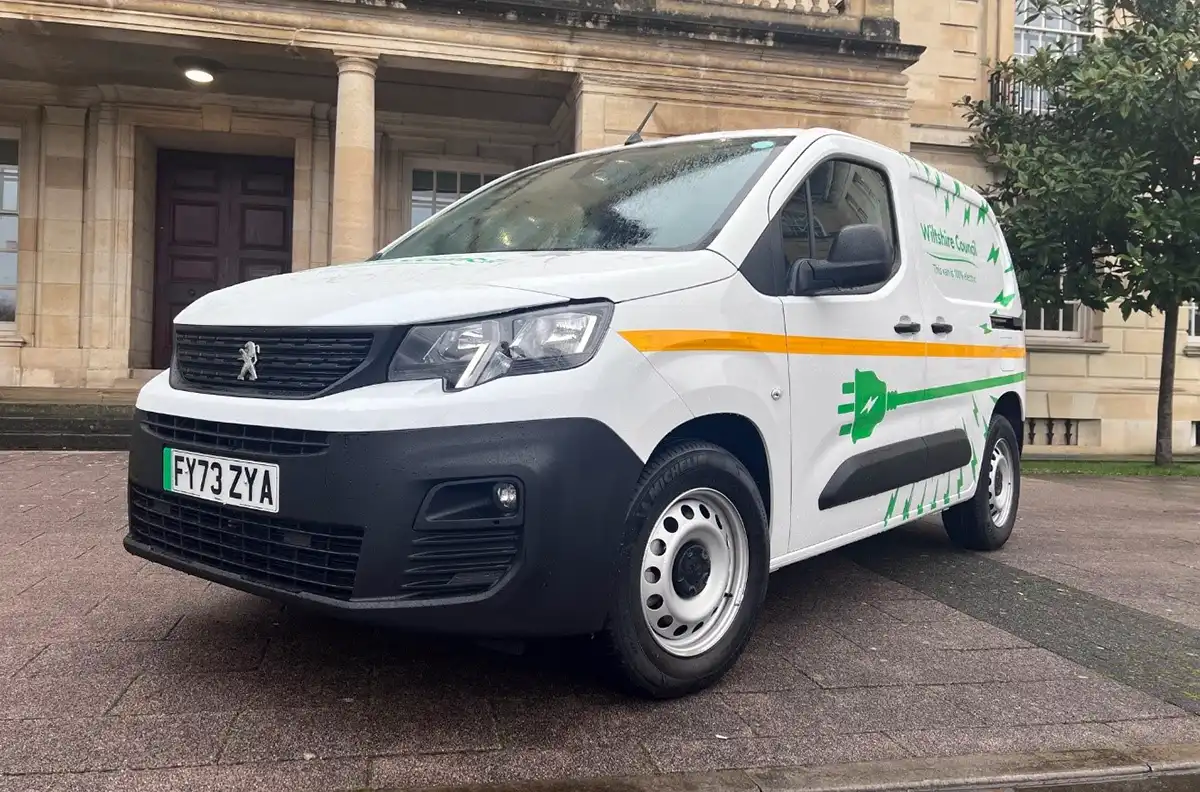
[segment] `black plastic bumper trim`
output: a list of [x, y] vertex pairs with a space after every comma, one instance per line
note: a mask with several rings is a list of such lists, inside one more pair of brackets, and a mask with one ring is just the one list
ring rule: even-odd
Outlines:
[[[330, 433], [328, 451], [312, 456], [270, 456], [245, 451], [235, 457], [280, 465], [280, 519], [363, 526], [362, 548], [350, 599], [338, 600], [303, 591], [289, 591], [267, 582], [175, 556], [130, 534], [124, 541], [129, 553], [243, 591], [380, 624], [443, 632], [495, 636], [571, 635], [600, 630], [608, 610], [630, 499], [644, 463], [608, 426], [590, 419], [566, 418], [467, 426], [364, 433]], [[495, 479], [518, 483], [522, 499], [518, 517], [499, 517], [487, 525], [469, 503], [458, 525], [476, 543], [451, 559], [441, 538], [454, 531], [455, 520], [419, 515], [441, 484]], [[469, 580], [490, 580], [498, 566], [468, 572], [445, 587], [448, 596], [427, 595], [429, 578], [424, 576], [415, 587], [407, 569], [418, 562], [427, 575], [432, 557], [440, 564], [460, 561], [481, 546], [494, 554], [511, 551], [519, 519], [519, 546], [508, 570], [485, 591], [464, 596], [455, 593]], [[131, 441], [129, 472], [131, 484], [161, 493], [163, 440], [142, 429], [139, 422]], [[209, 449], [183, 444], [171, 446], [203, 453]]]

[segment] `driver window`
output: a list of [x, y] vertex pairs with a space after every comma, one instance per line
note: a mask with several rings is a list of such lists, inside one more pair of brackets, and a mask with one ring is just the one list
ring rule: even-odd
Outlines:
[[799, 259], [826, 260], [838, 233], [846, 226], [860, 224], [880, 226], [895, 251], [895, 236], [890, 192], [886, 176], [877, 169], [857, 163], [834, 159], [821, 164], [798, 189], [781, 212], [781, 225], [784, 252], [787, 266]]

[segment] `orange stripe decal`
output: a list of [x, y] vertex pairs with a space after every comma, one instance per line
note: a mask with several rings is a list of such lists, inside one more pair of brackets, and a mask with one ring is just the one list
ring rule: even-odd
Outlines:
[[884, 340], [782, 335], [762, 333], [697, 330], [625, 330], [618, 333], [640, 352], [752, 352], [786, 354], [836, 356], [975, 358], [1025, 358], [1025, 348], [893, 340]]

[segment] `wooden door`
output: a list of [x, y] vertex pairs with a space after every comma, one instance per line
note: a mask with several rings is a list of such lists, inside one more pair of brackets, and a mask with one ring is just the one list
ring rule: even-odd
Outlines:
[[158, 163], [153, 366], [164, 369], [170, 364], [173, 320], [188, 304], [209, 292], [255, 278], [284, 273], [291, 270], [293, 162], [290, 158], [258, 157], [163, 150], [158, 154]]

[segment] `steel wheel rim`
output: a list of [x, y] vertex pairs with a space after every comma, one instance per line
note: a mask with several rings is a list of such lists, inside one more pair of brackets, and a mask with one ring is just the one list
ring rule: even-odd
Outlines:
[[989, 509], [991, 520], [996, 527], [1002, 527], [1007, 524], [1012, 509], [1015, 491], [1015, 471], [1008, 443], [1003, 439], [998, 439], [992, 451], [989, 479]]
[[708, 651], [727, 635], [739, 612], [747, 589], [749, 573], [749, 545], [745, 525], [737, 509], [727, 497], [713, 489], [697, 488], [679, 495], [656, 520], [646, 544], [640, 569], [640, 589], [642, 613], [651, 635], [659, 647], [677, 657], [696, 657]]

